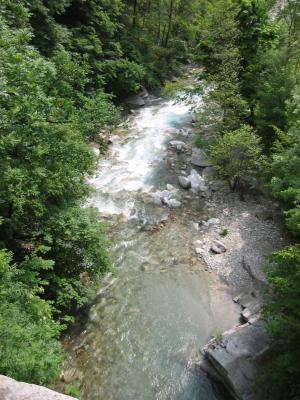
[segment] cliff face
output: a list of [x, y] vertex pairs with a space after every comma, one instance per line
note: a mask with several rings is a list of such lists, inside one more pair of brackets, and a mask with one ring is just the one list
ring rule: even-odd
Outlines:
[[258, 367], [266, 354], [268, 350], [268, 337], [265, 327], [265, 322], [259, 319], [254, 319], [223, 334], [221, 340], [213, 339], [202, 351], [203, 357], [201, 367], [209, 376], [223, 385], [235, 400], [254, 400], [255, 397], [252, 391], [252, 387], [255, 381], [255, 377]]
[[20, 382], [2, 375], [0, 375], [0, 399], [3, 400], [76, 400], [75, 398], [61, 394], [46, 388], [37, 385]]

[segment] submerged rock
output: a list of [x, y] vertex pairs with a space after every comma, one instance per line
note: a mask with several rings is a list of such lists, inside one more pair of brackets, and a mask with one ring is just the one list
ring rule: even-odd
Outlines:
[[200, 366], [208, 375], [222, 384], [228, 391], [235, 400], [254, 400], [254, 395], [252, 391], [257, 369], [269, 349], [268, 336], [266, 330], [266, 325], [264, 321], [257, 319], [250, 322], [223, 333], [222, 338], [214, 339], [207, 344], [202, 351], [203, 358]]
[[20, 382], [5, 376], [0, 375], [0, 399], [3, 400], [77, 400], [73, 397], [67, 396], [41, 386]]

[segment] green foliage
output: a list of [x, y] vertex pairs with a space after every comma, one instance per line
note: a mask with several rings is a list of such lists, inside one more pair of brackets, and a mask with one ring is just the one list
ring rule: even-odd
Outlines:
[[[63, 354], [61, 346], [58, 340], [61, 329], [58, 323], [53, 321], [51, 317], [51, 307], [49, 303], [41, 299], [38, 295], [42, 289], [41, 282], [36, 274], [37, 263], [42, 264], [46, 262], [41, 259], [27, 259], [19, 268], [11, 264], [11, 255], [3, 250], [0, 253], [0, 333], [1, 337], [0, 350], [0, 373], [7, 375], [19, 380], [33, 382], [39, 384], [48, 384], [52, 382], [58, 377], [63, 359]], [[31, 275], [28, 270], [29, 266], [32, 271]], [[51, 267], [51, 261], [46, 268]]]
[[224, 228], [222, 232], [221, 231], [220, 236], [225, 237], [229, 234], [229, 230], [226, 228]]
[[300, 354], [300, 245], [293, 245], [275, 253], [270, 257], [269, 278], [275, 292], [275, 301], [265, 307], [264, 314], [268, 321], [268, 329], [272, 339], [271, 352], [271, 362], [260, 372], [258, 380], [258, 391], [260, 399], [269, 399], [276, 400], [298, 398], [300, 394], [299, 390], [300, 370], [299, 362]]
[[200, 39], [198, 49], [200, 53], [199, 59], [203, 62], [206, 68], [206, 77], [209, 83], [213, 83], [212, 89], [206, 97], [206, 101], [213, 106], [215, 104], [221, 107], [222, 113], [221, 117], [218, 122], [218, 131], [224, 132], [237, 129], [248, 114], [246, 101], [242, 98], [239, 79], [239, 75], [241, 68], [241, 60], [240, 51], [238, 45], [239, 32], [237, 20], [239, 10], [236, 3], [232, 1], [218, 0], [219, 1], [209, 2], [202, 22]]
[[217, 175], [221, 178], [227, 180], [233, 191], [251, 178], [256, 176], [259, 170], [261, 165], [262, 149], [259, 137], [256, 135], [254, 130], [249, 126], [245, 125], [235, 131], [226, 133], [223, 137], [219, 138], [210, 149], [210, 157]]

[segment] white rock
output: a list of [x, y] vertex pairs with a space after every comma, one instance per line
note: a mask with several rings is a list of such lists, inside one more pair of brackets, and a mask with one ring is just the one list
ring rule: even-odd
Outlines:
[[211, 251], [216, 254], [220, 254], [225, 253], [227, 249], [226, 248], [223, 243], [219, 242], [220, 241], [215, 241], [211, 247]]
[[209, 221], [203, 222], [204, 227], [205, 226], [216, 225], [220, 224], [220, 219], [216, 218], [212, 218], [208, 220]]
[[204, 179], [200, 176], [196, 170], [192, 170], [191, 173], [188, 178], [191, 184], [191, 188], [194, 193], [205, 192], [208, 190], [207, 185], [206, 187]]
[[180, 208], [182, 204], [181, 203], [179, 200], [172, 198], [171, 199], [163, 198], [163, 203], [169, 207], [170, 208]]
[[177, 189], [173, 186], [174, 185], [169, 184], [168, 185], [167, 183], [166, 188], [168, 191], [173, 191]]
[[46, 388], [41, 386], [20, 382], [5, 376], [0, 375], [0, 396], [1, 400], [77, 400], [73, 397], [67, 396]]
[[170, 147], [176, 149], [177, 152], [182, 152], [186, 151], [187, 147], [187, 146], [183, 141], [173, 140], [169, 142]]

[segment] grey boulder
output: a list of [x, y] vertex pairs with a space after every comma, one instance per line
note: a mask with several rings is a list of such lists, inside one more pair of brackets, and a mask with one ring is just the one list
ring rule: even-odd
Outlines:
[[192, 155], [191, 162], [192, 164], [203, 168], [208, 167], [211, 165], [207, 158], [206, 154], [205, 153], [202, 149], [195, 147], [193, 147], [192, 150]]
[[191, 188], [194, 193], [205, 192], [208, 190], [207, 185], [206, 187], [204, 179], [200, 176], [196, 170], [192, 170], [191, 173], [188, 178], [191, 184]]
[[191, 183], [189, 179], [190, 178], [188, 178], [184, 176], [179, 176], [178, 179], [179, 185], [184, 189], [190, 189], [191, 187]]
[[218, 381], [225, 387], [234, 399], [239, 400], [254, 400], [253, 386], [258, 366], [261, 364], [269, 348], [268, 335], [267, 335], [265, 322], [259, 319], [254, 319], [251, 323], [247, 323], [224, 333], [220, 341], [215, 339], [208, 343], [202, 351], [203, 357], [201, 363], [201, 367], [209, 376]]

